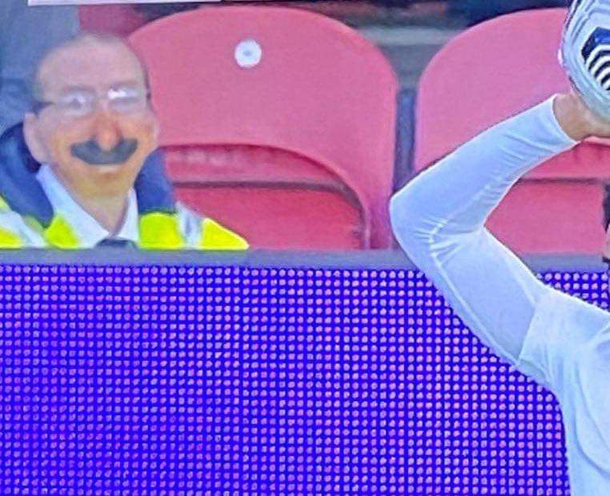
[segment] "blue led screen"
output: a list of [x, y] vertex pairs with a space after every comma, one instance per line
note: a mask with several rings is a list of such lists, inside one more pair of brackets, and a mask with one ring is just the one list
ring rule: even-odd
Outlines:
[[[419, 271], [409, 270], [300, 269], [176, 266], [107, 267], [66, 265], [0, 265], [0, 495], [308, 495], [312, 494], [549, 495], [569, 495], [560, 412], [552, 395], [502, 363], [472, 336]], [[541, 276], [549, 283], [606, 308], [607, 276], [598, 273], [548, 272]]]

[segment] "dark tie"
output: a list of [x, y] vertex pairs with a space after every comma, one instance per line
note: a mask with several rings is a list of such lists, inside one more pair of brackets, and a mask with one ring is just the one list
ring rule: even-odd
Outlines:
[[99, 242], [96, 246], [99, 247], [123, 248], [136, 248], [136, 244], [132, 241], [124, 239], [116, 238], [106, 238]]

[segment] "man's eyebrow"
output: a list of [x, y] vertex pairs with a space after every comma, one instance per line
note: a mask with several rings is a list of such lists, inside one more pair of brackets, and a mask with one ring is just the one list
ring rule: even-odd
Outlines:
[[[136, 79], [131, 79], [129, 80], [123, 80], [114, 82], [108, 85], [106, 90], [126, 86], [135, 87], [140, 86], [144, 86], [144, 82]], [[63, 94], [73, 92], [83, 91], [90, 92], [96, 92], [96, 88], [92, 86], [78, 85], [70, 85], [62, 88], [59, 93]]]
[[110, 85], [109, 84], [109, 88], [115, 88], [125, 86], [145, 86], [145, 84], [144, 80], [132, 79], [131, 80], [127, 80], [119, 81], [115, 82]]
[[63, 94], [73, 92], [83, 91], [90, 92], [95, 91], [95, 89], [91, 87], [82, 85], [74, 85], [61, 88], [60, 92], [58, 93]]

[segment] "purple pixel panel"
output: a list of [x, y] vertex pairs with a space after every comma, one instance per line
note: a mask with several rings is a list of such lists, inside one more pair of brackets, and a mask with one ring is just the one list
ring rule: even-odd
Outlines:
[[[563, 496], [569, 494], [560, 414], [553, 396], [500, 362], [470, 334], [420, 273], [410, 270], [276, 269], [137, 266], [131, 267], [0, 265], [0, 495], [339, 495], [343, 494], [450, 495], [536, 495]], [[603, 274], [545, 273], [547, 282], [604, 307], [608, 281]]]

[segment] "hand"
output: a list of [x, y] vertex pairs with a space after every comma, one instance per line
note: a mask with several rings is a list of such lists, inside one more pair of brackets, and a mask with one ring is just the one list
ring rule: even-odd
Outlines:
[[581, 141], [587, 138], [594, 137], [603, 139], [610, 138], [610, 121], [606, 121], [590, 110], [579, 96], [572, 92], [558, 95], [553, 102], [553, 109], [558, 122], [566, 134], [576, 141]]

